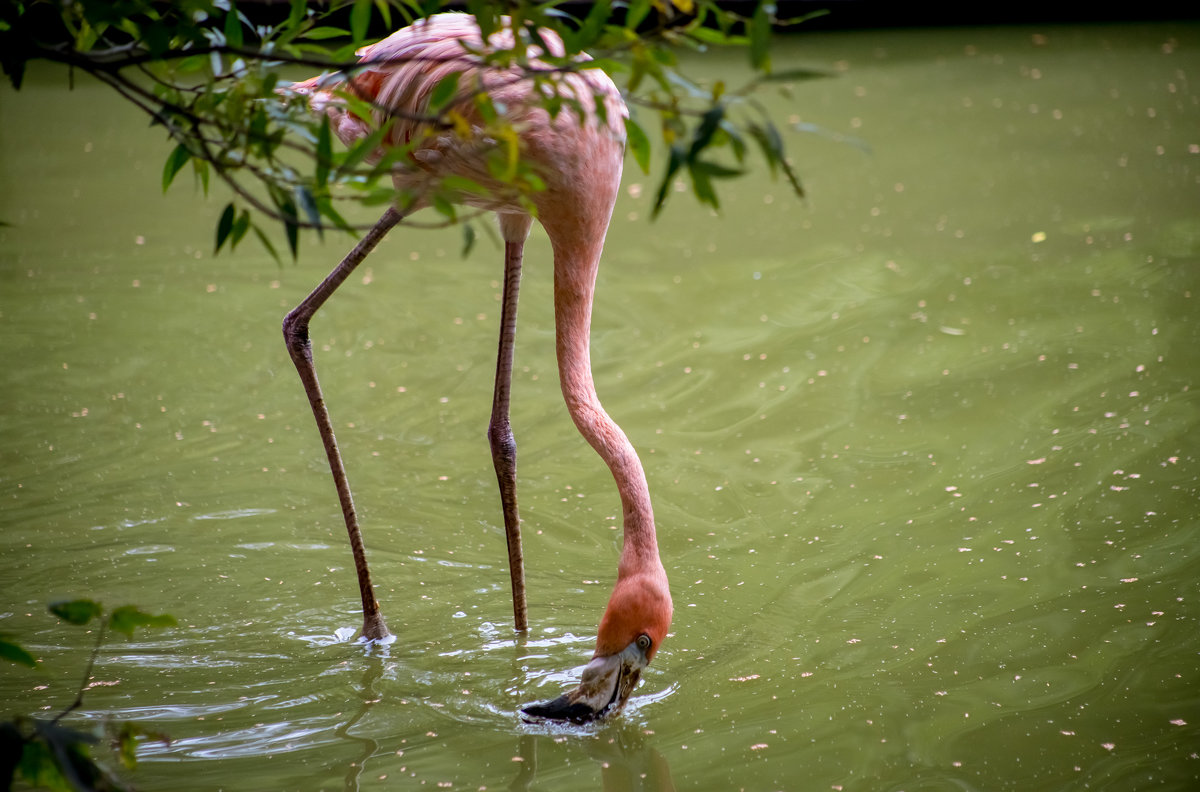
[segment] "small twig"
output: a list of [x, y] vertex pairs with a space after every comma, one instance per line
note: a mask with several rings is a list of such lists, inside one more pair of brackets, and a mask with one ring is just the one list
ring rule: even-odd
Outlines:
[[51, 724], [56, 724], [65, 716], [82, 706], [84, 693], [87, 688], [95, 662], [97, 658], [109, 624], [109, 619], [106, 615], [101, 621], [97, 633], [97, 637], [84, 672], [79, 688], [74, 701], [54, 718], [52, 719]]

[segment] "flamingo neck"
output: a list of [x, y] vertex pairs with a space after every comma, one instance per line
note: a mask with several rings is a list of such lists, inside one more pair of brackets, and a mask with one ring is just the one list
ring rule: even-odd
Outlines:
[[622, 504], [624, 541], [619, 566], [619, 577], [662, 567], [657, 544], [653, 512], [644, 470], [635, 449], [622, 430], [603, 408], [596, 393], [590, 362], [590, 324], [595, 282], [605, 229], [600, 229], [598, 235], [572, 234], [579, 244], [560, 244], [555, 241], [555, 290], [556, 346], [562, 392], [571, 416], [578, 430], [608, 466], [615, 480]]

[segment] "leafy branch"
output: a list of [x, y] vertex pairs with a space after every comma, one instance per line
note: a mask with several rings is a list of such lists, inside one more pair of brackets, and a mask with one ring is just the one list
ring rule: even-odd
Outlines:
[[[17, 774], [32, 786], [80, 792], [95, 790], [123, 790], [127, 788], [116, 775], [92, 757], [90, 748], [106, 735], [120, 764], [128, 770], [136, 767], [136, 750], [139, 739], [147, 737], [169, 742], [165, 735], [132, 722], [117, 724], [107, 720], [102, 730], [82, 730], [60, 723], [64, 718], [82, 706], [84, 693], [92, 686], [92, 670], [110, 629], [131, 637], [136, 629], [175, 626], [176, 620], [168, 614], [149, 614], [132, 605], [122, 606], [106, 613], [101, 605], [93, 600], [79, 599], [50, 603], [49, 611], [67, 623], [82, 626], [98, 620], [95, 640], [81, 682], [71, 703], [50, 720], [18, 715], [0, 725], [0, 784], [8, 790]], [[26, 667], [37, 668], [37, 660], [8, 634], [0, 634], [0, 657]]]
[[[299, 0], [282, 5], [230, 0], [184, 0], [166, 4], [150, 0], [31, 0], [0, 6], [0, 66], [18, 89], [28, 62], [42, 58], [96, 78], [162, 126], [174, 144], [163, 166], [164, 191], [188, 165], [206, 195], [213, 175], [234, 194], [218, 220], [214, 248], [235, 247], [251, 230], [279, 258], [261, 220], [281, 222], [290, 253], [296, 255], [301, 228], [357, 230], [338, 207], [425, 201], [448, 223], [468, 221], [464, 231], [471, 240], [470, 215], [459, 215], [455, 199], [483, 188], [452, 177], [420, 196], [397, 195], [390, 176], [396, 167], [408, 167], [424, 139], [419, 135], [404, 145], [383, 147], [391, 122], [415, 122], [422, 135], [453, 134], [491, 146], [484, 154], [497, 181], [524, 197], [543, 188], [541, 177], [522, 159], [517, 131], [480, 85], [465, 87], [456, 72], [436, 87], [426, 108], [377, 107], [354, 84], [366, 68], [403, 61], [360, 63], [353, 57], [374, 29], [388, 31], [451, 6], [450, 0], [335, 0], [316, 9]], [[665, 155], [653, 214], [663, 210], [675, 179], [686, 174], [699, 203], [719, 208], [718, 183], [747, 173], [751, 154], [761, 157], [773, 174], [782, 173], [797, 196], [804, 191], [787, 158], [783, 135], [753, 94], [772, 85], [826, 75], [809, 69], [773, 73], [769, 46], [773, 29], [802, 23], [805, 18], [780, 19], [771, 0], [758, 0], [748, 16], [724, 9], [714, 0], [597, 0], [580, 19], [565, 14], [558, 0], [464, 0], [490, 46], [452, 59], [528, 81], [550, 115], [577, 109], [580, 101], [557, 88], [566, 75], [600, 67], [616, 80], [633, 115], [626, 121], [627, 147], [638, 167], [649, 175], [658, 149]], [[302, 98], [280, 98], [281, 70], [295, 67], [339, 77], [347, 87], [337, 95], [349, 112], [375, 123], [372, 133], [336, 151], [327, 118], [316, 118]], [[745, 50], [754, 75], [744, 85], [699, 85], [684, 74], [678, 51], [728, 47]], [[546, 45], [547, 29], [562, 39], [561, 51]], [[489, 36], [507, 30], [507, 45]], [[540, 50], [536, 62], [529, 57], [530, 46]]]

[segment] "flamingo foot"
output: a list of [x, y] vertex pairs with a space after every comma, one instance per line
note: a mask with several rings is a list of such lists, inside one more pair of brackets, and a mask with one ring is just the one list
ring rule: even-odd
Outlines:
[[395, 640], [395, 636], [389, 631], [383, 618], [381, 611], [377, 609], [372, 613], [365, 614], [361, 636], [362, 641], [389, 643]]

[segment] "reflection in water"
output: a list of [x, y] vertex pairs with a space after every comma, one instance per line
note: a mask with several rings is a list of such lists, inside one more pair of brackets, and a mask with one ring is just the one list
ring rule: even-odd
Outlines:
[[[675, 792], [669, 764], [663, 755], [653, 748], [645, 737], [632, 729], [616, 727], [595, 735], [578, 738], [588, 756], [599, 768], [603, 792]], [[545, 736], [523, 734], [519, 739], [517, 756], [521, 758], [517, 774], [507, 788], [513, 790], [527, 790], [532, 788], [538, 773], [538, 746]]]
[[369, 759], [379, 751], [381, 744], [374, 738], [352, 734], [351, 729], [363, 719], [381, 699], [375, 689], [375, 685], [383, 674], [386, 654], [364, 657], [364, 666], [359, 693], [362, 700], [361, 706], [353, 716], [336, 728], [335, 735], [341, 739], [362, 747], [357, 756], [347, 765], [344, 788], [348, 792], [359, 792], [361, 780]]
[[532, 735], [522, 734], [519, 739], [517, 756], [522, 760], [517, 763], [518, 771], [508, 788], [512, 790], [529, 790], [536, 777], [537, 763], [537, 751], [538, 739]]
[[617, 738], [606, 739], [602, 738], [584, 743], [589, 755], [600, 764], [604, 792], [674, 792], [675, 788], [667, 760], [642, 737], [634, 735], [630, 740], [625, 739], [631, 732], [622, 729]]

